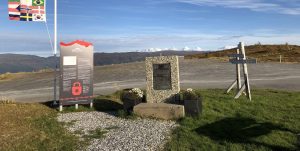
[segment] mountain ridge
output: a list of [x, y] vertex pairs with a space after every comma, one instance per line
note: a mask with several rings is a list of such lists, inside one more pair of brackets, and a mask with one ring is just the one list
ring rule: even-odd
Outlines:
[[[33, 55], [13, 54], [9, 53], [11, 54], [0, 54], [0, 74], [8, 72], [14, 73], [19, 72], [29, 72], [38, 71], [44, 69], [51, 69], [55, 67], [55, 59], [53, 56], [47, 57], [42, 57]], [[130, 63], [131, 62], [144, 61], [146, 57], [150, 57], [163, 55], [164, 56], [171, 55], [175, 55], [182, 56], [200, 53], [202, 53], [198, 51], [160, 51], [156, 52], [124, 52], [104, 53], [106, 52], [100, 53], [98, 52], [94, 53], [94, 65], [97, 66], [107, 65], [114, 64]], [[59, 62], [59, 58], [57, 56], [56, 61]]]
[[[299, 63], [300, 61], [300, 46], [296, 45], [283, 44], [281, 45], [268, 45], [257, 44], [253, 45], [245, 46], [246, 53], [247, 57], [255, 58], [259, 61], [268, 62], [279, 62], [281, 55], [283, 63], [284, 62], [294, 62]], [[237, 48], [234, 48], [230, 49], [222, 50], [218, 51], [201, 53], [197, 54], [185, 55], [185, 59], [194, 59], [215, 58], [228, 58], [229, 53], [230, 54], [235, 54]]]

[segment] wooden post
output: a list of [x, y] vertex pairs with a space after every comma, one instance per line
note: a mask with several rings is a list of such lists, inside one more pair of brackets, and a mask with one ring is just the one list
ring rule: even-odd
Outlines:
[[234, 98], [237, 99], [242, 95], [245, 89], [245, 84], [243, 84], [243, 85], [239, 91]]
[[228, 88], [226, 92], [227, 93], [229, 93], [237, 83], [237, 80], [235, 80]]
[[[236, 68], [237, 82], [237, 93], [241, 88], [241, 79], [240, 68], [240, 64], [236, 64]], [[240, 54], [240, 50], [238, 48], [237, 50], [237, 54]], [[237, 61], [238, 60], [241, 58], [237, 57]]]
[[280, 63], [282, 63], [282, 55], [280, 55]]
[[[241, 79], [240, 68], [240, 64], [236, 64], [236, 78], [234, 82], [229, 86], [226, 92], [227, 93], [229, 93], [234, 87], [235, 86], [237, 85], [237, 91], [238, 93], [241, 88]], [[240, 54], [240, 52], [238, 48], [237, 50], [237, 54]], [[241, 58], [237, 56], [236, 59], [238, 60]]]
[[[243, 42], [240, 42], [238, 46], [237, 52], [236, 54], [228, 55], [230, 57], [236, 59], [230, 59], [229, 61], [234, 64], [236, 64], [236, 77], [235, 81], [231, 84], [227, 90], [227, 94], [228, 93], [233, 89], [236, 84], [237, 86], [237, 92], [234, 98], [237, 99], [244, 93], [245, 89], [246, 91], [247, 96], [251, 102], [252, 96], [251, 98], [250, 84], [249, 79], [248, 68], [247, 63], [254, 64], [258, 63], [257, 62], [257, 59], [250, 59], [246, 58], [245, 47]], [[243, 66], [244, 80], [242, 84], [241, 80], [241, 65], [239, 64], [243, 64]]]
[[[250, 85], [249, 80], [248, 70], [247, 63], [244, 63], [243, 66], [244, 73], [245, 83], [246, 92], [249, 99], [251, 102], [252, 97], [251, 99]], [[240, 42], [239, 46], [240, 46], [241, 51], [244, 57], [243, 59], [245, 60], [247, 59], [246, 56], [244, 44], [243, 42]]]
[[63, 110], [63, 106], [61, 104], [59, 107], [59, 111], [62, 112]]

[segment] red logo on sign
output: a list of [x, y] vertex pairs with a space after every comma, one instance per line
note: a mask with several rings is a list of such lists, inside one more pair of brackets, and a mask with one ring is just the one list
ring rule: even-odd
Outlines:
[[72, 91], [72, 95], [77, 96], [81, 95], [82, 93], [82, 87], [80, 82], [75, 82], [74, 84], [73, 82]]

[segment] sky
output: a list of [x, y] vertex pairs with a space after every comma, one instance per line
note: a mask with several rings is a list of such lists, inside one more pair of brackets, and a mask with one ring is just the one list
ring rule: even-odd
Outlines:
[[[58, 32], [59, 42], [70, 42], [77, 39], [87, 41], [94, 44], [96, 52], [120, 52], [162, 49], [178, 49], [217, 50], [221, 48], [235, 46], [242, 40], [247, 45], [255, 44], [259, 42], [263, 44], [283, 44], [287, 43], [300, 45], [300, 0], [91, 0], [87, 1], [79, 0], [58, 0]], [[26, 22], [12, 21], [8, 20], [8, 4], [7, 0], [0, 0], [0, 53], [8, 53], [29, 54], [43, 56], [48, 56], [52, 55], [52, 50], [45, 22]], [[53, 0], [47, 0], [47, 22], [50, 32], [51, 39], [53, 39]]]

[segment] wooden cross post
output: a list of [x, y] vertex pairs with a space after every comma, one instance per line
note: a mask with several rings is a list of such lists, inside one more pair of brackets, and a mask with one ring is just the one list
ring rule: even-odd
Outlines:
[[[234, 98], [236, 99], [240, 97], [245, 90], [246, 90], [247, 97], [248, 97], [250, 101], [252, 100], [250, 88], [250, 85], [248, 71], [248, 67], [247, 63], [252, 63], [256, 64], [257, 60], [255, 59], [247, 59], [245, 51], [244, 43], [240, 42], [238, 46], [237, 53], [238, 54], [233, 54], [228, 56], [233, 58], [235, 59], [230, 59], [230, 62], [234, 64], [236, 64], [236, 78], [235, 80], [230, 86], [227, 90], [226, 93], [229, 93], [233, 88], [233, 87], [237, 85], [237, 93], [235, 97]], [[244, 80], [244, 84], [242, 85], [241, 81], [240, 64], [243, 64]]]
[[248, 99], [249, 97], [250, 102], [252, 100], [251, 95], [250, 87], [249, 78], [248, 71], [247, 60], [245, 52], [244, 43], [240, 42], [239, 47], [241, 50], [242, 56], [243, 54], [243, 59], [241, 59], [246, 61], [243, 63], [244, 79], [244, 83], [242, 87], [239, 91], [235, 97], [235, 99], [239, 98], [240, 96], [244, 91], [246, 88], [246, 92]]
[[[237, 91], [238, 93], [241, 87], [241, 79], [240, 68], [240, 64], [236, 64], [236, 78], [234, 82], [230, 85], [226, 92], [227, 93], [229, 93], [237, 84]], [[241, 57], [237, 56], [240, 54], [239, 48], [238, 50], [237, 48], [237, 53], [238, 55], [234, 55], [233, 57], [236, 57], [236, 60], [240, 60], [239, 58]]]
[[[241, 72], [240, 64], [236, 64], [236, 69], [237, 73], [236, 71], [237, 77], [237, 93], [241, 88], [241, 75], [240, 70]], [[237, 54], [240, 54], [240, 49], [237, 49]], [[237, 56], [237, 60], [240, 60], [239, 56], [238, 58]]]

